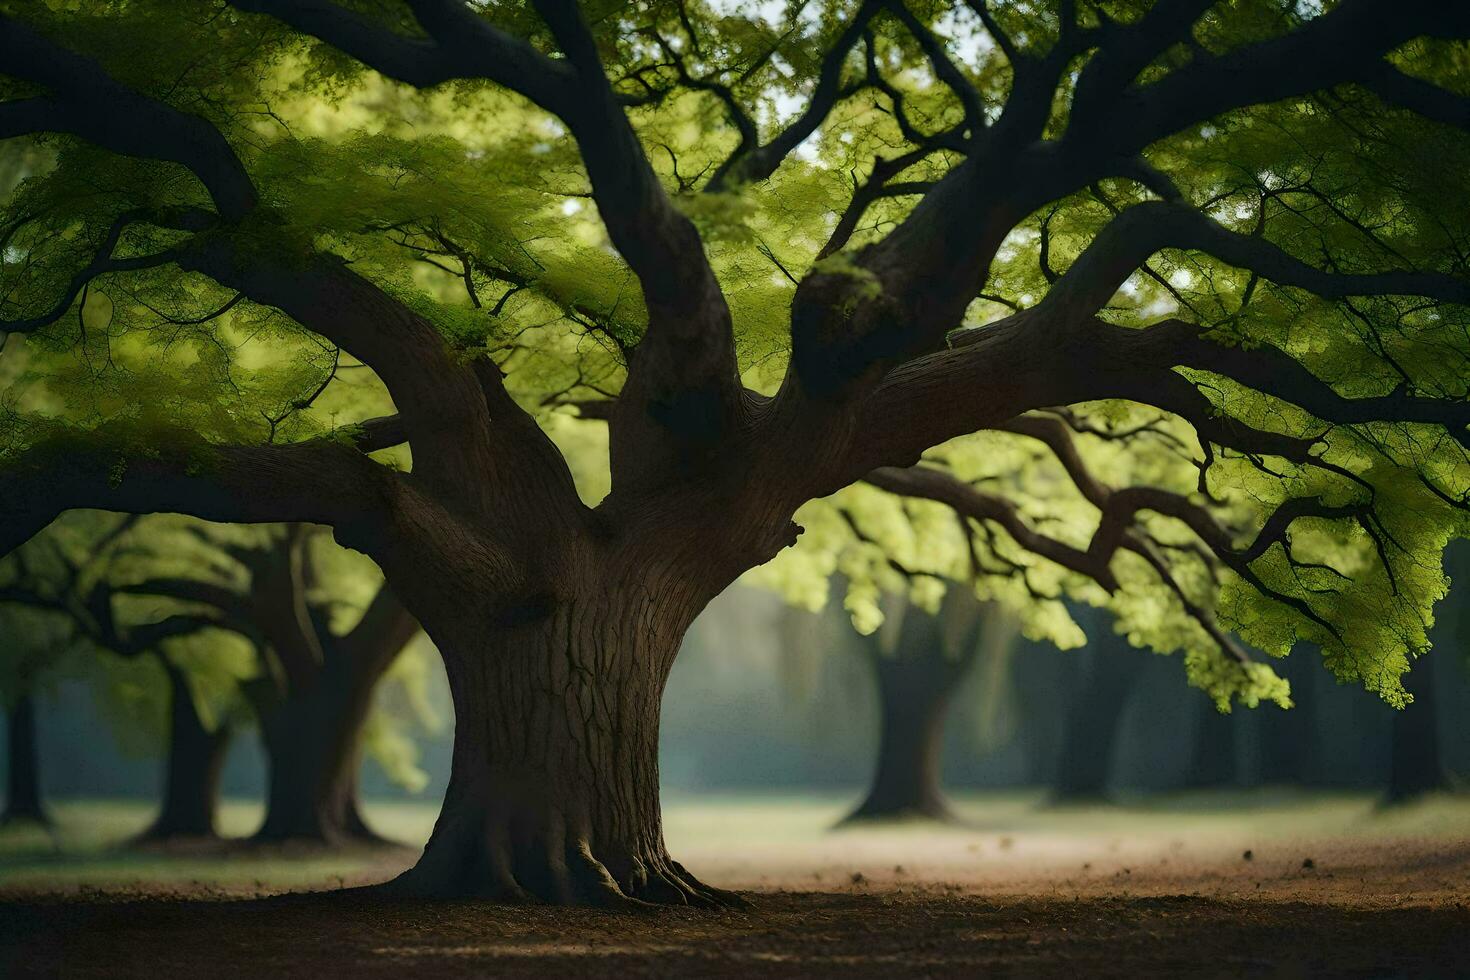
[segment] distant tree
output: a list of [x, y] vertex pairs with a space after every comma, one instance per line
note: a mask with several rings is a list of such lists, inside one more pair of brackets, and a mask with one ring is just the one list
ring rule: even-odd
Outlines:
[[1217, 707], [1201, 699], [1197, 712], [1197, 719], [1191, 738], [1187, 767], [1183, 779], [1183, 786], [1190, 789], [1225, 788], [1237, 785], [1240, 780], [1237, 743], [1238, 714], [1221, 712]]
[[895, 621], [855, 644], [873, 679], [879, 703], [879, 743], [871, 781], [863, 800], [842, 822], [853, 823], [920, 818], [945, 821], [954, 819], [941, 787], [943, 737], [948, 707], [983, 653], [1004, 656], [1009, 629], [993, 609], [988, 612], [963, 588], [949, 591], [938, 610], [932, 613], [911, 604], [902, 609]]
[[[686, 628], [713, 595], [796, 541], [798, 508], [857, 483], [933, 504], [986, 567], [1051, 610], [1066, 596], [1107, 607], [1138, 642], [1183, 654], [1191, 681], [1222, 701], [1288, 700], [1287, 685], [1245, 651], [1318, 644], [1329, 667], [1394, 701], [1443, 580], [1433, 558], [1465, 526], [1470, 208], [1463, 57], [1470, 7], [1427, 0], [1343, 0], [1332, 5], [1193, 1], [924, 5], [888, 0], [732, 10], [693, 2], [582, 8], [572, 0], [213, 0], [2, 3], [0, 11], [0, 136], [44, 142], [54, 162], [11, 195], [0, 218], [0, 327], [26, 336], [33, 382], [5, 418], [0, 545], [14, 548], [68, 508], [181, 512], [216, 521], [319, 523], [372, 558], [444, 655], [458, 720], [451, 788], [425, 855], [397, 886], [408, 893], [599, 903], [724, 901], [666, 853], [657, 802], [659, 697]], [[606, 465], [571, 458], [572, 411], [607, 420]], [[35, 409], [44, 388], [66, 412]]]
[[[7, 715], [7, 796], [1, 822], [30, 821], [49, 825], [41, 794], [41, 766], [37, 703], [47, 684], [63, 672], [64, 661], [86, 637], [78, 622], [84, 614], [77, 588], [88, 568], [105, 555], [131, 521], [98, 524], [82, 515], [80, 520], [65, 520], [0, 561], [0, 621], [8, 637], [0, 656], [0, 705]], [[81, 560], [73, 555], [78, 547], [93, 555]]]
[[1061, 749], [1050, 786], [1050, 797], [1053, 802], [1067, 804], [1107, 800], [1125, 712], [1135, 690], [1148, 654], [1132, 648], [1125, 638], [1112, 633], [1104, 623], [1093, 627], [1091, 643], [1077, 655], [1085, 661], [1077, 667], [1080, 678], [1064, 721]]
[[1280, 672], [1292, 683], [1293, 696], [1290, 710], [1266, 709], [1255, 720], [1259, 723], [1254, 776], [1257, 782], [1268, 785], [1308, 785], [1321, 782], [1319, 741], [1321, 736], [1314, 677], [1304, 670], [1305, 661], [1286, 663]]
[[[1390, 738], [1390, 768], [1384, 800], [1391, 805], [1411, 801], [1426, 794], [1456, 788], [1454, 779], [1446, 762], [1439, 726], [1439, 698], [1436, 691], [1437, 677], [1445, 677], [1450, 663], [1433, 664], [1425, 663], [1413, 672], [1405, 686], [1414, 701], [1393, 717]], [[1452, 583], [1449, 593], [1435, 608], [1435, 624], [1432, 634], [1435, 644], [1460, 663], [1470, 662], [1470, 617], [1465, 609], [1470, 597], [1470, 549], [1458, 541], [1446, 551], [1446, 568]]]
[[1442, 752], [1435, 692], [1434, 665], [1426, 663], [1413, 673], [1405, 687], [1414, 698], [1413, 702], [1394, 716], [1391, 724], [1389, 773], [1384, 799], [1389, 804], [1400, 804], [1420, 797], [1426, 794], [1451, 788], [1450, 774]]
[[[241, 694], [259, 724], [268, 770], [265, 818], [254, 839], [263, 842], [299, 840], [335, 845], [378, 840], [362, 819], [357, 790], [365, 730], [379, 683], [420, 628], [385, 585], [368, 585], [365, 606], [348, 599], [362, 577], [377, 578], [369, 571], [333, 560], [332, 548], [315, 547], [319, 536], [300, 524], [237, 536], [190, 521], [178, 527], [170, 538], [154, 543], [143, 563], [131, 569], [117, 591], [137, 599], [163, 598], [183, 609], [199, 610], [208, 620], [248, 641], [259, 663], [254, 675], [240, 684]], [[416, 779], [411, 767], [399, 766], [393, 775], [410, 783]], [[174, 552], [171, 560], [160, 560], [159, 550]], [[323, 575], [322, 563], [335, 566]], [[184, 717], [186, 730], [197, 725]]]

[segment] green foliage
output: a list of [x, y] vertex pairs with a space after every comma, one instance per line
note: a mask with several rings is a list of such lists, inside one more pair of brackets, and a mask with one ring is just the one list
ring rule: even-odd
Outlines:
[[[379, 78], [339, 52], [215, 1], [93, 0], [20, 5], [27, 21], [97, 60], [125, 84], [219, 126], [259, 187], [258, 248], [277, 250], [283, 240], [335, 254], [440, 328], [448, 346], [466, 355], [488, 352], [566, 455], [589, 504], [607, 493], [606, 434], [568, 405], [617, 395], [647, 316], [636, 280], [608, 243], [576, 148], [563, 126], [519, 98], [477, 82], [414, 91]], [[1161, 487], [1208, 506], [1241, 547], [1284, 501], [1307, 496], [1338, 506], [1373, 505], [1371, 520], [1306, 518], [1240, 573], [1187, 557], [1198, 540], [1177, 520], [1145, 511], [1138, 525], [1177, 558], [1174, 590], [1132, 553], [1115, 558], [1116, 591], [1027, 551], [998, 526], [967, 527], [945, 508], [857, 485], [801, 508], [801, 543], [750, 576], [807, 609], [824, 604], [834, 575], [847, 581], [843, 604], [862, 633], [882, 624], [882, 594], [900, 592], [927, 609], [956, 581], [1016, 615], [1026, 636], [1073, 648], [1086, 640], [1065, 603], [1104, 606], [1133, 644], [1181, 656], [1190, 680], [1224, 705], [1290, 697], [1267, 665], [1236, 665], [1187, 609], [1181, 591], [1260, 651], [1282, 657], [1299, 641], [1320, 646], [1331, 671], [1403, 704], [1400, 675], [1425, 648], [1434, 605], [1447, 589], [1439, 558], [1447, 541], [1470, 532], [1457, 502], [1470, 483], [1466, 457], [1428, 426], [1371, 422], [1333, 428], [1286, 403], [1213, 376], [1190, 374], [1222, 414], [1268, 431], [1323, 438], [1318, 466], [1208, 451], [1182, 421], [1123, 401], [1072, 406], [1085, 463], [1106, 484]], [[824, 55], [851, 17], [852, 3], [736, 5], [655, 1], [584, 5], [616, 90], [644, 103], [629, 113], [654, 169], [697, 228], [732, 311], [740, 369], [749, 387], [771, 394], [786, 370], [793, 284], [812, 271], [862, 280], [856, 299], [876, 297], [879, 282], [854, 259], [912, 211], [920, 197], [904, 193], [873, 201], [843, 250], [818, 258], [858, 182], [909, 144], [900, 117], [927, 134], [958, 126], [964, 110], [897, 17], [881, 17], [839, 72], [848, 94], [771, 180], [697, 194], [742, 137], [716, 90], [681, 90], [673, 51], [696, 76], [720, 78], [764, 142], [804, 106]], [[210, 442], [293, 441], [335, 432], [391, 409], [384, 389], [360, 364], [279, 313], [169, 264], [97, 276], [54, 323], [4, 350], [0, 462], [31, 446], [101, 438], [119, 449], [116, 478], [170, 426], [198, 434], [201, 467]], [[1343, 272], [1412, 267], [1463, 274], [1470, 231], [1470, 140], [1346, 90], [1237, 111], [1155, 143], [1145, 160], [1218, 221]], [[1132, 328], [1175, 314], [1212, 327], [1211, 336], [1247, 350], [1276, 347], [1348, 398], [1409, 392], [1463, 399], [1469, 323], [1465, 309], [1396, 296], [1327, 301], [1198, 254], [1164, 250], [1112, 298], [1102, 318]], [[208, 205], [202, 187], [175, 165], [113, 155], [69, 137], [45, 136], [0, 161], [0, 317], [35, 316], [66, 298], [69, 280], [92, 260], [114, 220], [133, 210]], [[1158, 195], [1119, 177], [1052, 203], [1010, 231], [965, 322], [973, 330], [1036, 304], [1117, 211]], [[1016, 503], [1029, 525], [1085, 551], [1101, 518], [1053, 456], [1022, 436], [984, 431], [930, 449], [925, 462]], [[1248, 0], [1218, 5], [1139, 76], [1160, 79], [1203, 52], [1222, 52], [1300, 26], [1304, 5]], [[919, 2], [908, 6], [952, 53], [993, 119], [1011, 87], [1013, 70], [967, 6]], [[1470, 91], [1464, 45], [1421, 40], [1394, 53], [1404, 70], [1457, 91]], [[1057, 3], [993, 4], [1000, 28], [1038, 52], [1058, 38]], [[175, 247], [182, 234], [141, 223], [123, 230], [112, 254], [135, 259]], [[496, 25], [549, 48], [545, 30], [525, 3], [479, 4]], [[1077, 3], [1083, 27], [1138, 21], [1149, 2]], [[417, 33], [407, 4], [358, 0], [346, 6], [401, 34]], [[944, 149], [919, 158], [892, 179], [921, 185], [944, 178], [961, 158]], [[1056, 96], [1047, 134], [1063, 132], [1071, 109], [1067, 85]], [[0, 73], [0, 98], [32, 94]], [[887, 87], [859, 86], [871, 60]]]

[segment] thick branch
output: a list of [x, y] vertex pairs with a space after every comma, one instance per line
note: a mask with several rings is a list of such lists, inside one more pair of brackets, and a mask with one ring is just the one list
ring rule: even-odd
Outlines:
[[612, 426], [613, 482], [643, 480], [650, 471], [710, 454], [739, 424], [744, 408], [736, 362], [730, 313], [692, 222], [673, 205], [647, 160], [641, 144], [608, 82], [593, 37], [573, 0], [539, 0], [537, 7], [577, 72], [581, 99], [564, 117], [576, 137], [600, 213], [613, 242], [640, 280], [649, 317], [647, 333], [632, 354], [628, 378]]
[[1386, 103], [1462, 130], [1470, 130], [1470, 99], [1424, 80], [1404, 73], [1386, 61], [1376, 63], [1362, 74], [1358, 82]]
[[571, 105], [573, 74], [569, 67], [542, 54], [523, 39], [499, 30], [460, 0], [412, 0], [410, 6], [431, 39], [413, 38], [392, 32], [330, 0], [228, 0], [237, 9], [269, 15], [344, 52], [381, 74], [423, 89], [458, 79], [485, 78], [520, 94], [559, 116]]
[[374, 596], [357, 624], [335, 642], [335, 649], [358, 663], [362, 670], [374, 672], [386, 666], [385, 660], [391, 660], [420, 630], [418, 623], [388, 586], [384, 584]]
[[0, 138], [31, 132], [57, 132], [73, 134], [124, 155], [176, 162], [191, 171], [207, 189], [221, 215], [230, 221], [241, 217], [256, 204], [257, 192], [239, 159], [221, 133], [205, 119], [179, 111], [116, 82], [94, 61], [61, 47], [12, 17], [0, 15], [0, 72], [41, 85], [49, 95], [0, 107]]
[[1189, 206], [1165, 202], [1146, 202], [1127, 209], [1105, 226], [1048, 293], [1042, 304], [1072, 318], [1090, 316], [1104, 306], [1122, 284], [1152, 255], [1165, 247], [1201, 251], [1231, 265], [1249, 270], [1280, 285], [1298, 287], [1329, 300], [1362, 295], [1418, 295], [1446, 302], [1470, 303], [1470, 282], [1437, 272], [1397, 271], [1356, 274], [1323, 271], [1299, 260], [1263, 237], [1234, 232]]
[[885, 4], [879, 0], [864, 0], [851, 21], [838, 36], [823, 58], [812, 93], [803, 112], [768, 142], [733, 155], [721, 165], [706, 187], [707, 191], [720, 192], [742, 184], [759, 182], [770, 177], [787, 157], [822, 124], [844, 93], [842, 82], [843, 68], [852, 49], [862, 37], [869, 23]]
[[1237, 108], [1280, 101], [1356, 80], [1364, 66], [1417, 36], [1462, 37], [1470, 33], [1470, 8], [1427, 0], [1344, 0], [1327, 13], [1282, 36], [1243, 46], [1218, 56], [1197, 55], [1191, 63], [1145, 86], [1131, 88], [1113, 101], [1111, 111], [1077, 114], [1070, 125], [1066, 143], [1108, 147], [1127, 156], [1164, 137]]
[[[243, 235], [213, 234], [180, 251], [179, 265], [242, 292], [254, 302], [278, 309], [370, 366], [383, 381], [398, 408], [401, 430], [407, 433], [415, 449], [415, 471], [430, 479], [441, 479], [460, 490], [483, 490], [491, 452], [491, 423], [479, 380], [468, 365], [454, 356], [436, 326], [359, 275], [335, 256], [318, 253], [302, 254], [282, 243], [256, 241]], [[375, 423], [363, 434], [373, 446], [398, 435], [384, 423]]]
[[1039, 533], [1027, 524], [1015, 504], [1003, 497], [983, 492], [941, 470], [924, 464], [905, 468], [886, 467], [873, 470], [864, 477], [865, 481], [881, 489], [904, 496], [924, 498], [944, 504], [969, 519], [993, 522], [1001, 527], [1024, 549], [1058, 564], [1088, 576], [1110, 591], [1119, 586], [1109, 567], [1111, 555], [1095, 555]]
[[397, 475], [345, 445], [314, 443], [274, 446], [212, 446], [185, 430], [150, 433], [147, 443], [139, 445], [134, 434], [104, 430], [83, 441], [71, 438], [16, 453], [0, 470], [0, 552], [9, 552], [69, 509], [87, 508], [130, 513], [176, 512], [219, 522], [263, 523], [299, 520], [333, 526], [341, 540], [364, 549], [379, 543], [390, 518]]

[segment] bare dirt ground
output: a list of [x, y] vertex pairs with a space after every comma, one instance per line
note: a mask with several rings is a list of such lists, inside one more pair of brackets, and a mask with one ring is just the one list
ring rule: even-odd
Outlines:
[[[1385, 814], [1361, 798], [1173, 799], [1165, 805], [1040, 811], [1032, 798], [987, 799], [969, 804], [965, 827], [826, 831], [841, 806], [827, 801], [727, 799], [673, 802], [668, 815], [670, 845], [690, 869], [715, 884], [741, 890], [753, 903], [749, 911], [710, 913], [673, 909], [636, 914], [456, 903], [384, 904], [341, 887], [383, 879], [412, 859], [412, 851], [362, 853], [330, 862], [304, 851], [248, 851], [225, 856], [191, 854], [118, 864], [111, 853], [7, 860], [0, 840], [0, 976], [409, 976], [608, 977], [1177, 976], [1470, 976], [1470, 801], [1441, 800]], [[288, 894], [307, 872], [325, 893]], [[398, 814], [405, 840], [425, 828]]]

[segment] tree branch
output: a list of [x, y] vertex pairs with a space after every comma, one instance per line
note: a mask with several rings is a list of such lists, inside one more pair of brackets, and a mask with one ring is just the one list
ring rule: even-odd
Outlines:
[[1301, 288], [1323, 298], [1336, 299], [1361, 295], [1419, 295], [1445, 302], [1470, 303], [1470, 282], [1437, 272], [1397, 271], [1357, 274], [1324, 271], [1301, 261], [1261, 236], [1235, 233], [1192, 207], [1176, 203], [1149, 201], [1126, 209], [1105, 226], [1049, 292], [1041, 304], [1067, 317], [1089, 317], [1104, 306], [1124, 282], [1153, 254], [1165, 248], [1201, 251], [1231, 265], [1248, 270], [1278, 284]]
[[821, 125], [844, 94], [842, 83], [843, 68], [852, 49], [863, 36], [870, 22], [883, 7], [883, 0], [865, 0], [822, 59], [811, 96], [801, 114], [765, 144], [734, 154], [721, 165], [706, 186], [707, 191], [718, 192], [769, 178], [789, 155]]
[[1111, 102], [1111, 111], [1075, 115], [1063, 142], [1075, 149], [1109, 147], [1125, 157], [1164, 137], [1237, 108], [1275, 102], [1357, 80], [1364, 66], [1411, 39], [1424, 35], [1448, 38], [1470, 36], [1470, 9], [1426, 0], [1345, 0], [1326, 13], [1280, 37], [1245, 45], [1217, 56], [1198, 54], [1190, 64], [1144, 86], [1129, 88]]
[[0, 553], [10, 552], [68, 509], [88, 508], [129, 513], [177, 512], [219, 522], [263, 523], [299, 520], [333, 526], [343, 542], [369, 552], [382, 544], [392, 511], [398, 476], [350, 447], [333, 443], [303, 443], [273, 446], [220, 446], [203, 443], [192, 430], [151, 431], [140, 444], [136, 434], [112, 427], [83, 438], [68, 436], [12, 453], [0, 470]]
[[75, 135], [124, 155], [175, 162], [190, 170], [204, 185], [222, 217], [237, 221], [255, 205], [258, 196], [248, 174], [223, 135], [208, 120], [182, 112], [118, 83], [94, 61], [59, 46], [13, 17], [0, 14], [0, 72], [43, 86], [50, 95], [0, 106], [0, 138], [31, 132], [57, 132]]

